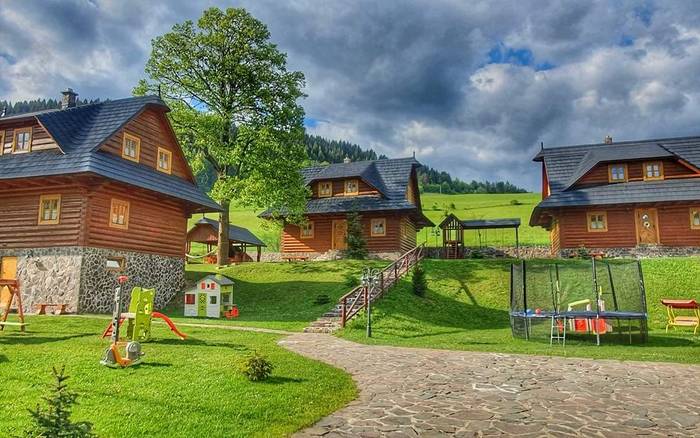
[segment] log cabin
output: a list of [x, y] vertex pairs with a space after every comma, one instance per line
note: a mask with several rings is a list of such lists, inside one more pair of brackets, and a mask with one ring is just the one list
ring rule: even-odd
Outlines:
[[607, 136], [604, 143], [542, 149], [533, 160], [541, 163], [542, 181], [542, 200], [531, 213], [530, 226], [542, 226], [550, 232], [552, 255], [569, 255], [581, 248], [609, 254], [642, 254], [652, 251], [657, 254], [693, 252], [700, 247], [700, 137], [677, 138], [620, 142], [615, 143]]
[[108, 312], [112, 310], [115, 279], [118, 272], [130, 276], [126, 291], [135, 285], [157, 289], [156, 306], [162, 306], [184, 286], [184, 273], [187, 220], [193, 213], [219, 211], [221, 207], [200, 191], [166, 115], [169, 109], [163, 101], [153, 96], [135, 97], [86, 105], [75, 106], [77, 94], [69, 89], [64, 92], [61, 109], [0, 118], [0, 262], [3, 276], [18, 278], [27, 311], [36, 303], [65, 303], [69, 312]]
[[[416, 170], [421, 165], [413, 158], [401, 158], [354, 162], [347, 160], [343, 163], [309, 167], [302, 170], [304, 180], [312, 194], [306, 205], [305, 221], [301, 226], [285, 222], [281, 236], [280, 251], [288, 256], [295, 254], [301, 257], [315, 256], [332, 251], [344, 251], [347, 247], [347, 215], [355, 210], [359, 213], [363, 236], [370, 253], [392, 257], [416, 247], [417, 231], [426, 226], [433, 226], [432, 222], [423, 214], [422, 210]], [[259, 216], [270, 219], [270, 211], [266, 211]]]

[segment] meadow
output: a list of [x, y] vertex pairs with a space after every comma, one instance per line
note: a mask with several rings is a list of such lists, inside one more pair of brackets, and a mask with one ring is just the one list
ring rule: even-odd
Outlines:
[[[424, 213], [437, 226], [449, 212], [463, 220], [472, 219], [521, 218], [520, 241], [522, 245], [549, 245], [548, 232], [541, 228], [528, 226], [531, 211], [541, 199], [540, 193], [508, 194], [478, 194], [444, 195], [433, 193], [422, 193], [421, 200]], [[232, 223], [249, 229], [268, 245], [265, 251], [277, 251], [279, 247], [279, 230], [257, 217], [258, 212], [238, 206], [232, 206], [230, 211]], [[480, 241], [484, 246], [514, 246], [514, 230], [507, 230], [465, 231], [465, 241], [468, 246], [479, 246]], [[418, 243], [426, 242], [430, 246], [441, 245], [439, 229], [425, 228], [418, 233]], [[190, 221], [190, 227], [202, 216], [196, 214]], [[193, 253], [204, 253], [203, 247], [195, 246]], [[216, 219], [217, 214], [208, 214], [207, 216]]]

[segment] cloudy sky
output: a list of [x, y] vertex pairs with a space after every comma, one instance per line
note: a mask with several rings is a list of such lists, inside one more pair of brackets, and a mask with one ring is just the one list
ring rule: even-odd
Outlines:
[[503, 1], [385, 1], [257, 0], [228, 2], [63, 0], [59, 1], [4, 0], [0, 4], [0, 100], [58, 96], [60, 90], [70, 85], [84, 98], [115, 98], [127, 96], [142, 74], [153, 37], [168, 31], [174, 23], [197, 18], [206, 6], [243, 6], [268, 25], [274, 41], [287, 53], [290, 67], [304, 72], [307, 79], [305, 106], [309, 132], [330, 138], [345, 139], [395, 157], [413, 154], [422, 162], [464, 179], [505, 179], [536, 190], [539, 174], [531, 158], [543, 141], [546, 146], [600, 142], [607, 133], [620, 140], [700, 134], [700, 2], [692, 1]]

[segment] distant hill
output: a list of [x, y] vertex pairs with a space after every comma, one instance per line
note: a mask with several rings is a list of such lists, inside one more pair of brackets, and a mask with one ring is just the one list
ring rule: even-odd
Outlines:
[[[449, 173], [425, 166], [417, 171], [421, 190], [425, 192], [450, 194], [489, 193], [526, 193], [527, 191], [506, 181], [489, 182], [475, 181], [467, 182], [452, 177]], [[315, 163], [341, 163], [346, 157], [354, 161], [374, 160], [389, 158], [384, 155], [378, 155], [372, 148], [365, 149], [356, 144], [341, 140], [331, 140], [318, 136], [305, 134], [305, 143], [309, 159]], [[49, 109], [55, 109], [60, 108], [60, 101], [53, 99], [37, 99], [33, 100], [12, 102], [4, 100], [0, 102], [0, 114], [4, 112], [6, 116]], [[202, 189], [209, 190], [214, 179], [212, 169], [208, 169], [197, 176], [197, 180]], [[92, 100], [78, 100], [78, 105], [100, 102], [100, 99]]]

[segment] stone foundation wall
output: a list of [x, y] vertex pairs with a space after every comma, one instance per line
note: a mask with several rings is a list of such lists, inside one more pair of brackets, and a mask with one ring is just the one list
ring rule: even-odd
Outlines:
[[[278, 262], [285, 261], [284, 257], [288, 257], [292, 256], [297, 257], [307, 257], [309, 261], [323, 261], [344, 259], [342, 251], [333, 250], [325, 252], [300, 252], [288, 253], [272, 252], [262, 253], [261, 258], [261, 262]], [[371, 253], [367, 257], [371, 259], [388, 260], [396, 260], [401, 256], [401, 252], [379, 253]]]
[[[520, 258], [526, 259], [543, 258], [551, 258], [550, 246], [521, 246], [517, 252], [515, 247], [500, 247], [464, 248], [464, 258], [516, 258], [518, 254]], [[427, 258], [443, 258], [443, 247], [426, 247], [425, 252]]]
[[562, 258], [577, 257], [582, 250], [590, 254], [602, 254], [607, 258], [644, 258], [669, 257], [700, 256], [700, 247], [672, 247], [657, 245], [640, 245], [640, 246], [629, 248], [604, 248], [562, 249], [559, 254]]
[[[113, 299], [117, 275], [123, 274], [130, 277], [124, 289], [123, 301], [128, 304], [131, 290], [135, 285], [156, 289], [155, 305], [156, 309], [164, 307], [177, 292], [183, 290], [185, 282], [185, 258], [170, 257], [141, 253], [97, 248], [69, 247], [52, 248], [20, 249], [0, 249], [0, 256], [13, 256], [18, 258], [17, 275], [19, 279], [24, 311], [33, 313], [36, 303], [67, 303], [67, 312], [92, 313], [111, 313], [113, 309]], [[125, 271], [120, 273], [106, 271], [106, 261], [107, 257], [123, 257], [125, 261]]]

